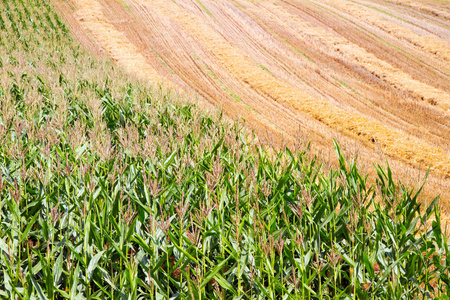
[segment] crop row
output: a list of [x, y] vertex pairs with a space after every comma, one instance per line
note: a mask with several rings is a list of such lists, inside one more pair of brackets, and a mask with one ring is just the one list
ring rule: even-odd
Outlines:
[[[358, 172], [355, 161], [347, 161], [336, 144], [339, 168], [326, 174], [309, 149], [276, 149], [261, 145], [238, 123], [229, 124], [219, 116], [204, 112], [196, 106], [179, 100], [177, 95], [128, 78], [108, 62], [94, 60], [67, 37], [56, 39], [57, 32], [65, 32], [47, 1], [17, 1], [10, 5], [3, 2], [2, 16], [6, 28], [20, 32], [1, 43], [2, 64], [0, 99], [0, 295], [5, 298], [76, 299], [312, 299], [444, 297], [448, 292], [449, 247], [441, 226], [437, 197], [423, 209], [418, 200], [420, 191], [413, 191], [394, 181], [390, 169], [377, 167], [378, 179], [374, 185]], [[27, 11], [48, 28], [49, 38], [34, 37], [33, 31], [24, 31], [22, 19], [29, 18]]]

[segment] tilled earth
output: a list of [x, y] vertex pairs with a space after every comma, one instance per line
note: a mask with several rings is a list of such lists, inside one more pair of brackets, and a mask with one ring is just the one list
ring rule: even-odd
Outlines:
[[220, 107], [232, 118], [243, 117], [250, 127], [262, 133], [266, 132], [289, 141], [295, 141], [299, 136], [312, 142], [317, 149], [327, 149], [336, 137], [349, 149], [354, 149], [368, 164], [383, 162], [388, 158], [393, 169], [403, 181], [413, 185], [430, 165], [432, 170], [429, 185], [432, 193], [441, 193], [450, 200], [450, 1], [413, 0], [257, 0], [55, 0], [56, 7], [65, 17], [76, 37], [95, 52], [104, 52], [130, 72], [155, 83], [162, 82], [166, 85], [196, 95], [211, 104]]

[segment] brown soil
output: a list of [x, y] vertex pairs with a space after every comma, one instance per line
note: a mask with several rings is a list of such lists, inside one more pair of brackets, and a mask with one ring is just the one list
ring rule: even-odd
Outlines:
[[[131, 73], [156, 83], [161, 82], [173, 88], [195, 93], [212, 104], [222, 108], [231, 118], [244, 117], [249, 126], [259, 132], [270, 132], [291, 142], [296, 142], [300, 128], [303, 139], [311, 140], [318, 151], [329, 149], [333, 139], [339, 139], [349, 152], [358, 152], [360, 157], [367, 165], [383, 162], [388, 158], [395, 173], [406, 183], [414, 185], [428, 166], [432, 170], [428, 185], [428, 194], [441, 194], [448, 201], [450, 196], [450, 1], [414, 0], [379, 1], [373, 0], [232, 0], [54, 0], [55, 4], [82, 43], [106, 53]], [[448, 210], [450, 205], [447, 201], [443, 207]]]

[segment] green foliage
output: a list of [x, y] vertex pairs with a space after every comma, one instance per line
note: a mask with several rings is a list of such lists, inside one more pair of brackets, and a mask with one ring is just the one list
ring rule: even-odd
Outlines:
[[[107, 63], [96, 62], [80, 65], [81, 71], [78, 77], [68, 76], [65, 66], [55, 63], [64, 55], [69, 60], [90, 61], [67, 37], [64, 43], [54, 42], [55, 33], [64, 35], [67, 31], [46, 1], [16, 1], [14, 11], [5, 1], [0, 14], [8, 29], [27, 39], [27, 31], [47, 30], [48, 38], [42, 39], [46, 55], [34, 56], [33, 51], [25, 52], [17, 64], [4, 61], [4, 67], [11, 72], [1, 83], [0, 130], [0, 296], [14, 299], [255, 299], [367, 299], [447, 298], [449, 251], [446, 236], [442, 233], [437, 198], [422, 210], [418, 200], [419, 192], [394, 182], [390, 169], [377, 168], [378, 178], [374, 185], [359, 173], [354, 161], [349, 163], [335, 145], [340, 167], [324, 175], [316, 158], [310, 157], [308, 149], [278, 151], [258, 145], [239, 124], [230, 125], [221, 119], [202, 112], [194, 105], [182, 103], [168, 92], [148, 88], [137, 82], [128, 83], [119, 78], [104, 78], [104, 69], [113, 77], [112, 67]], [[9, 50], [22, 48], [19, 40], [11, 40], [4, 47]], [[39, 64], [46, 62], [46, 73], [31, 67], [29, 61]], [[103, 74], [102, 78], [82, 76], [96, 71]], [[25, 26], [31, 19], [39, 20], [39, 26]]]

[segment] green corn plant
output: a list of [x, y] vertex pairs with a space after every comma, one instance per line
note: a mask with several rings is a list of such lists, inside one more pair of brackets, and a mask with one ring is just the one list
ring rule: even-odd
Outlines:
[[[419, 199], [422, 189], [414, 191], [395, 181], [389, 167], [376, 166], [377, 180], [373, 184], [358, 170], [356, 159], [350, 160], [344, 157], [339, 145], [335, 144], [338, 167], [325, 173], [318, 158], [311, 155], [310, 149], [277, 149], [253, 143], [240, 123], [231, 124], [179, 99], [172, 93], [130, 79], [108, 62], [93, 59], [75, 43], [48, 1], [13, 1], [13, 5], [2, 1], [0, 21], [15, 37], [1, 40], [0, 55], [5, 71], [1, 81], [0, 152], [0, 295], [5, 298], [72, 299], [141, 299], [354, 299], [431, 298], [448, 296], [449, 262], [447, 236], [441, 223], [437, 198], [426, 205]], [[42, 66], [39, 73], [27, 61]]]

